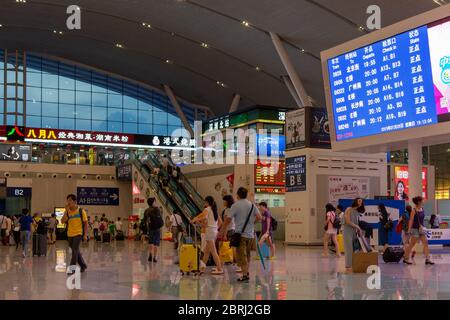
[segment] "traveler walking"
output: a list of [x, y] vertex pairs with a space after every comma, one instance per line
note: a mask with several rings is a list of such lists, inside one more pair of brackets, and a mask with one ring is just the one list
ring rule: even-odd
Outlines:
[[[409, 223], [410, 215], [411, 217], [412, 207], [408, 204], [405, 209], [406, 209], [402, 216], [400, 218], [398, 222], [398, 224], [402, 224], [402, 229], [401, 234], [402, 242], [405, 252], [410, 240], [410, 235], [407, 235], [407, 232]], [[415, 250], [412, 250], [411, 259], [414, 259], [416, 252]]]
[[226, 237], [226, 231], [228, 226], [234, 218], [235, 226], [235, 233], [231, 240], [231, 245], [236, 246], [237, 260], [238, 265], [242, 270], [242, 277], [238, 278], [238, 282], [249, 281], [249, 267], [251, 246], [254, 239], [254, 231], [255, 221], [261, 221], [262, 218], [257, 207], [247, 199], [248, 191], [245, 187], [240, 187], [237, 192], [237, 200], [231, 207], [229, 216], [225, 219], [220, 236], [222, 238]]
[[56, 243], [56, 231], [57, 223], [56, 214], [54, 213], [52, 213], [50, 220], [49, 218], [48, 230], [48, 234], [49, 244], [53, 244]]
[[1, 231], [0, 236], [1, 234], [1, 240], [3, 245], [6, 245], [6, 235], [7, 221], [6, 223], [7, 218], [6, 215], [1, 214], [0, 217], [0, 225]]
[[19, 219], [21, 218], [17, 215], [16, 214], [13, 218], [13, 233], [14, 239], [16, 246], [16, 251], [19, 247], [20, 243], [20, 224]]
[[29, 210], [27, 209], [23, 209], [22, 211], [22, 215], [19, 221], [20, 225], [20, 237], [23, 249], [22, 255], [24, 258], [28, 256], [29, 250], [29, 245], [32, 226], [33, 221], [30, 215], [29, 214]]
[[[88, 226], [87, 221], [88, 221], [86, 211], [77, 205], [77, 197], [73, 194], [69, 194], [66, 198], [67, 202], [66, 209], [64, 214], [60, 222], [67, 224], [67, 233], [69, 245], [71, 249], [72, 253], [71, 261], [70, 262], [70, 266], [74, 266], [78, 263], [81, 269], [80, 271], [83, 272], [87, 269], [87, 265], [80, 251], [80, 245], [82, 241], [87, 241]], [[75, 270], [72, 270], [67, 273], [71, 274], [75, 273]]]
[[172, 237], [174, 241], [174, 249], [177, 250], [179, 245], [180, 239], [184, 231], [182, 217], [178, 214], [178, 210], [176, 208], [173, 213], [171, 215], [169, 220], [170, 222], [170, 228], [172, 233]]
[[[232, 195], [225, 195], [223, 198], [223, 203], [224, 209], [222, 212], [222, 224], [220, 227], [219, 234], [223, 230], [224, 234], [226, 235], [226, 239], [230, 240], [232, 237], [235, 231], [235, 225], [234, 218], [230, 217], [230, 210], [232, 205], [234, 204], [234, 200]], [[227, 230], [224, 230], [223, 229], [225, 220], [228, 216], [231, 220], [227, 227], [226, 226]], [[236, 256], [237, 256], [235, 247], [232, 247], [233, 257], [234, 263], [236, 260]]]
[[383, 252], [388, 247], [388, 243], [389, 233], [391, 229], [392, 231], [393, 224], [391, 220], [389, 218], [390, 214], [387, 212], [386, 208], [383, 204], [379, 204], [378, 207], [380, 223], [380, 227], [379, 234], [381, 239], [381, 243], [384, 245]]
[[264, 242], [268, 243], [270, 249], [270, 253], [269, 260], [271, 260], [275, 258], [275, 247], [273, 239], [273, 225], [272, 221], [273, 221], [271, 214], [269, 210], [266, 202], [262, 202], [259, 204], [259, 208], [262, 218], [262, 235], [259, 241], [259, 245], [262, 246]]
[[153, 261], [155, 264], [157, 261], [157, 249], [160, 245], [161, 235], [161, 228], [163, 227], [164, 223], [162, 216], [161, 210], [157, 206], [155, 198], [150, 198], [146, 201], [149, 207], [144, 214], [144, 218], [148, 225], [148, 229], [149, 245], [150, 245], [149, 252], [150, 250], [148, 261]]
[[98, 216], [95, 216], [93, 223], [93, 231], [94, 239], [97, 241], [99, 234], [99, 229], [100, 223], [98, 219]]
[[337, 233], [338, 231], [334, 224], [337, 218], [338, 219], [339, 219], [336, 213], [336, 211], [333, 205], [329, 203], [325, 206], [326, 211], [325, 228], [325, 232], [323, 241], [324, 247], [323, 256], [326, 257], [328, 256], [328, 242], [330, 241], [330, 237], [333, 242], [335, 246], [336, 250], [336, 254], [339, 258], [341, 256], [340, 251], [339, 245], [337, 239]]
[[434, 265], [434, 262], [431, 261], [427, 238], [424, 228], [424, 223], [425, 213], [423, 207], [423, 199], [421, 196], [413, 197], [414, 206], [412, 210], [408, 225], [407, 234], [410, 238], [409, 244], [406, 249], [403, 260], [405, 264], [412, 264], [409, 258], [412, 250], [415, 245], [419, 240], [422, 242], [426, 258], [425, 263], [427, 265]]

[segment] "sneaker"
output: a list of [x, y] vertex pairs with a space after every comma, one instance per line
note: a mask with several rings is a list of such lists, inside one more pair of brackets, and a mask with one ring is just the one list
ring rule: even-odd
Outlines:
[[210, 273], [213, 275], [223, 275], [224, 273], [224, 271], [222, 270], [214, 270]]
[[250, 278], [249, 277], [247, 274], [246, 276], [242, 276], [242, 277], [237, 279], [238, 282], [248, 282]]
[[428, 259], [425, 260], [425, 265], [434, 265], [435, 263]]
[[157, 258], [155, 256], [153, 259], [154, 264], [155, 263], [157, 262]]

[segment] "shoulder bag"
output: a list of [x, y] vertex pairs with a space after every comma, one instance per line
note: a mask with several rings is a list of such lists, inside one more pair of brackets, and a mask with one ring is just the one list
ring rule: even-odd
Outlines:
[[244, 232], [254, 208], [254, 204], [252, 204], [250, 211], [248, 214], [246, 221], [244, 225], [241, 233], [235, 232], [232, 236], [230, 240], [230, 246], [233, 247], [239, 247], [241, 241], [242, 233]]

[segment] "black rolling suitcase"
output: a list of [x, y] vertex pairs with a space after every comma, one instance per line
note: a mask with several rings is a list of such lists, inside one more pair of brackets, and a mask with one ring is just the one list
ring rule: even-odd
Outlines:
[[111, 237], [109, 233], [104, 233], [103, 236], [103, 243], [109, 243], [111, 239]]
[[383, 259], [385, 263], [391, 263], [389, 262], [399, 263], [403, 256], [404, 256], [404, 252], [403, 248], [399, 247], [389, 247], [384, 251], [383, 255]]
[[47, 254], [47, 239], [45, 235], [34, 233], [33, 235], [32, 244], [33, 256], [37, 255], [38, 256], [46, 256]]
[[122, 231], [117, 231], [116, 240], [119, 241], [123, 241], [124, 239], [124, 235]]

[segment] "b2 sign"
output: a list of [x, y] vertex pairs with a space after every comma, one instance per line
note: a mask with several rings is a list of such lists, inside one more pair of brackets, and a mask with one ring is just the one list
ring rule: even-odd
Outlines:
[[450, 48], [448, 44], [450, 40], [450, 20], [436, 24], [422, 26], [341, 55], [332, 58], [327, 61], [332, 107], [336, 137], [337, 141], [356, 138], [427, 125], [435, 124], [442, 121], [446, 121], [450, 112]]

